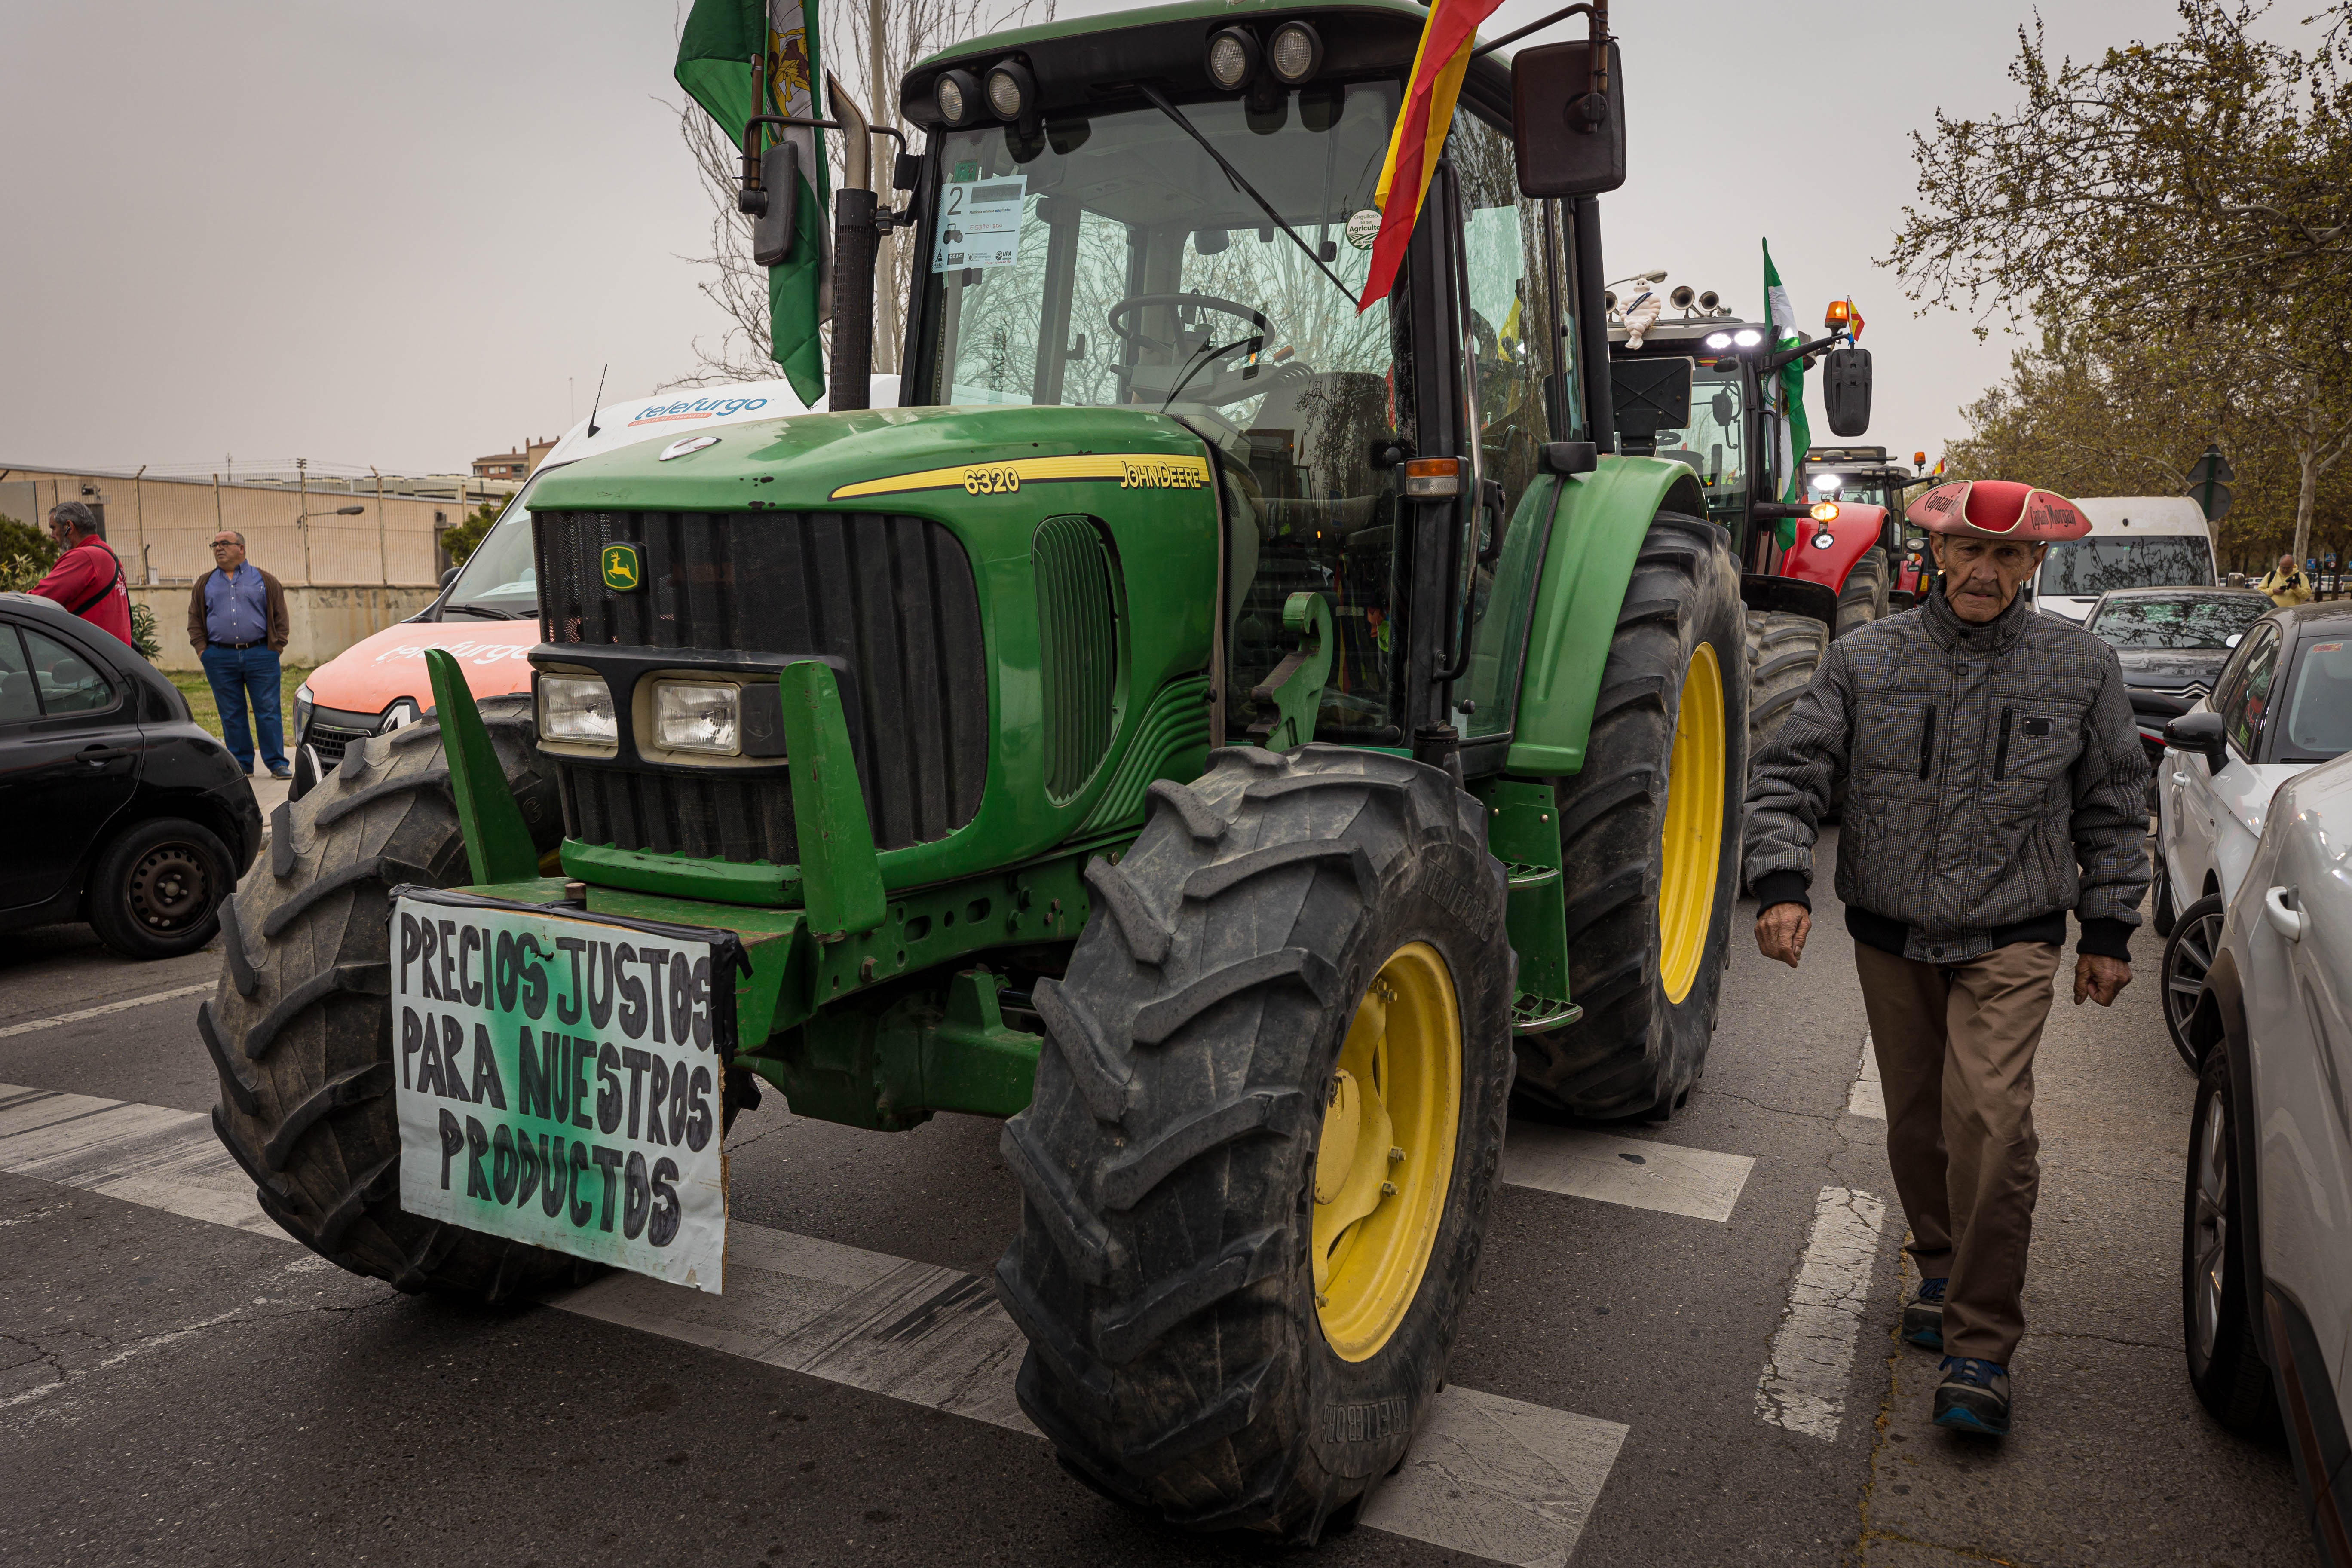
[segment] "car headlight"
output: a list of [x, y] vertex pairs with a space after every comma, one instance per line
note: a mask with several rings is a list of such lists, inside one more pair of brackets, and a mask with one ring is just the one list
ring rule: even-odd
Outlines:
[[295, 694], [294, 711], [294, 731], [298, 742], [306, 732], [315, 707], [315, 699], [311, 690], [305, 682], [299, 686]]
[[390, 734], [420, 721], [421, 714], [414, 700], [404, 698], [396, 700], [386, 710], [379, 727], [379, 733]]
[[601, 745], [617, 745], [617, 724], [609, 686], [600, 677], [543, 674], [539, 680], [539, 722], [541, 737], [547, 740]]
[[653, 708], [656, 745], [666, 750], [723, 755], [741, 754], [740, 689], [733, 685], [665, 680], [655, 683]]

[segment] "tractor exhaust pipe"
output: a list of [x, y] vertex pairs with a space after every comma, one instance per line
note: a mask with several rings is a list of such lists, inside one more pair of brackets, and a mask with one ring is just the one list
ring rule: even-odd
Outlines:
[[876, 193], [868, 189], [845, 188], [835, 193], [835, 268], [832, 289], [832, 356], [829, 384], [829, 411], [836, 412], [870, 408], [877, 234]]

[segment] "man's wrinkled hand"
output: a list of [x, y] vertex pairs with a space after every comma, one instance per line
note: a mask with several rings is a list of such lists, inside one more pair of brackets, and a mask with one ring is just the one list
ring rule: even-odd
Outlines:
[[2102, 1006], [2111, 1006], [2119, 994], [2132, 981], [2128, 962], [2105, 955], [2079, 953], [2075, 973], [2074, 1002], [2078, 1006], [2087, 998], [2095, 1000]]
[[1791, 901], [1772, 905], [1759, 913], [1756, 925], [1756, 935], [1759, 949], [1766, 957], [1778, 960], [1793, 968], [1799, 964], [1811, 926], [1810, 911], [1801, 905]]

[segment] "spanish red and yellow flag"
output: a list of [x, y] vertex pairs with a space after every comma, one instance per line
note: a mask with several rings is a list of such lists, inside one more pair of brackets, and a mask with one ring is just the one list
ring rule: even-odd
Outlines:
[[1389, 296], [1448, 133], [1478, 26], [1498, 7], [1501, 0], [1433, 0], [1422, 37], [1374, 198], [1382, 218], [1372, 250], [1367, 282], [1360, 300], [1360, 310]]

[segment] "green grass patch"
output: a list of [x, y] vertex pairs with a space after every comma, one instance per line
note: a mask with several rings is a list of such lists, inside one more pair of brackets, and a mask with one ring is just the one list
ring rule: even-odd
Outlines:
[[[209, 681], [203, 671], [163, 671], [184, 696], [195, 721], [216, 737], [224, 737], [223, 728]], [[289, 758], [295, 742], [294, 721], [295, 692], [312, 671], [313, 667], [281, 666], [280, 696], [284, 740]], [[257, 770], [262, 765], [257, 756]]]

